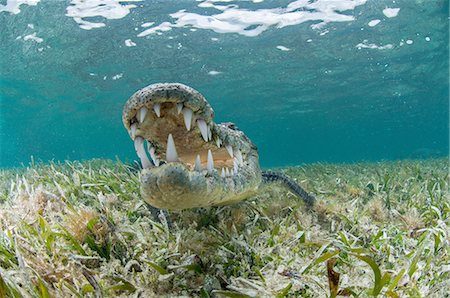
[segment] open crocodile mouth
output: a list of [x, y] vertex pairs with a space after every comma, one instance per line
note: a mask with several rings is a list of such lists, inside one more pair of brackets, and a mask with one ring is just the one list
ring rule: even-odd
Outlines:
[[144, 169], [151, 171], [156, 168], [170, 165], [174, 163], [181, 164], [189, 171], [205, 176], [217, 175], [224, 179], [238, 175], [241, 169], [246, 166], [247, 156], [251, 149], [251, 144], [242, 132], [234, 129], [233, 124], [222, 124], [218, 125], [213, 122], [213, 111], [206, 99], [198, 92], [188, 86], [172, 83], [174, 84], [157, 84], [151, 85], [135, 93], [127, 102], [123, 111], [123, 122], [133, 140], [136, 152]]

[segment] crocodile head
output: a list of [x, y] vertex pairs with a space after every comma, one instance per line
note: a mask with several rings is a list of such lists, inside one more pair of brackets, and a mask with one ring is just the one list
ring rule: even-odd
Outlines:
[[256, 146], [232, 123], [217, 124], [213, 122], [214, 112], [205, 98], [197, 91], [185, 85], [177, 83], [160, 83], [148, 86], [138, 91], [129, 98], [123, 109], [122, 121], [134, 143], [135, 149], [143, 167], [140, 174], [141, 194], [145, 201], [154, 207], [174, 210], [227, 204], [242, 200], [254, 194], [261, 181], [261, 174]]

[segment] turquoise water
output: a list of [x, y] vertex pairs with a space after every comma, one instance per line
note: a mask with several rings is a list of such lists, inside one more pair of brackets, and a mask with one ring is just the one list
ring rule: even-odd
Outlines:
[[449, 1], [415, 0], [377, 1], [364, 0], [236, 1], [169, 1], [67, 0], [1, 0], [0, 4], [1, 44], [0, 168], [29, 163], [32, 155], [35, 160], [52, 160], [104, 158], [136, 159], [133, 144], [121, 123], [121, 109], [128, 97], [138, 89], [155, 82], [181, 82], [197, 89], [208, 99], [215, 111], [216, 122], [233, 121], [250, 137], [259, 148], [261, 164], [266, 167], [318, 162], [350, 162], [448, 156], [449, 73], [448, 46], [449, 34]]

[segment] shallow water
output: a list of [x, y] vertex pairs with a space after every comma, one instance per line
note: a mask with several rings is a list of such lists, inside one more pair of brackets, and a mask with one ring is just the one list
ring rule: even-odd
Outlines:
[[16, 166], [30, 161], [30, 156], [44, 161], [51, 160], [105, 158], [135, 159], [134, 147], [121, 123], [121, 109], [128, 97], [138, 89], [155, 82], [182, 82], [199, 90], [209, 101], [215, 110], [216, 122], [233, 121], [259, 146], [261, 165], [268, 167], [324, 161], [333, 162], [347, 162], [447, 156], [448, 152], [449, 75], [448, 70], [448, 1], [401, 0], [397, 1], [342, 0], [290, 1], [182, 1], [92, 0], [85, 4], [80, 0], [65, 1], [49, 0], [1, 0], [0, 5], [1, 45], [0, 167]]

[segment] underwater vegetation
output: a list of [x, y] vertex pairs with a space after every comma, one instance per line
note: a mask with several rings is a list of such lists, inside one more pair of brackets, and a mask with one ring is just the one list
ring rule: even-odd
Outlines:
[[447, 159], [353, 164], [349, 165], [316, 164], [278, 169], [294, 178], [318, 198], [314, 210], [306, 210], [304, 203], [286, 190], [276, 185], [270, 185], [255, 198], [230, 206], [170, 212], [172, 225], [169, 229], [165, 215], [156, 221], [140, 197], [138, 176], [134, 168], [119, 162], [104, 160], [42, 164], [32, 164], [26, 168], [0, 170], [0, 297], [238, 297], [333, 297], [339, 296], [362, 297], [448, 297], [450, 290], [450, 229], [449, 176]]

